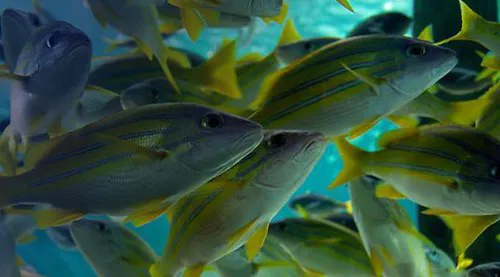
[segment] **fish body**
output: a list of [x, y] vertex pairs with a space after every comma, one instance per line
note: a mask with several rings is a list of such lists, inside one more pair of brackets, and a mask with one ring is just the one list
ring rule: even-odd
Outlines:
[[[37, 148], [27, 149], [25, 166], [29, 170], [24, 173], [13, 177], [4, 177], [1, 183], [3, 187], [1, 206], [18, 203], [48, 203], [59, 209], [78, 214], [94, 213], [99, 214], [127, 214], [135, 210], [143, 211], [145, 204], [157, 203], [161, 206], [166, 202], [174, 201], [232, 166], [257, 146], [262, 138], [262, 128], [255, 123], [201, 106], [189, 104], [164, 104], [134, 109], [116, 114], [44, 143]], [[153, 205], [152, 209], [163, 209]]]
[[52, 227], [47, 229], [46, 232], [49, 238], [60, 248], [64, 250], [72, 250], [76, 249], [76, 244], [71, 234], [70, 228], [68, 224], [63, 226], [58, 226]]
[[151, 269], [152, 276], [173, 276], [184, 267], [189, 271], [195, 271], [235, 250], [243, 244], [247, 244], [246, 249], [247, 257], [251, 260], [258, 252], [264, 240], [269, 222], [285, 204], [288, 199], [300, 186], [321, 156], [326, 146], [326, 140], [321, 134], [297, 131], [266, 131], [264, 139], [260, 146], [233, 168], [176, 203], [173, 209], [171, 224], [172, 228], [162, 257]]
[[77, 247], [95, 271], [99, 276], [114, 277], [150, 277], [148, 271], [150, 264], [154, 263], [156, 257], [155, 253], [146, 242], [141, 239], [140, 236], [123, 225], [111, 221], [93, 220], [81, 219], [70, 224], [71, 235], [74, 237]]
[[2, 12], [0, 24], [2, 31], [0, 35], [4, 52], [5, 62], [9, 70], [13, 72], [16, 66], [18, 57], [26, 43], [30, 41], [31, 37], [42, 24], [40, 18], [35, 14], [16, 9], [6, 9]]
[[500, 264], [497, 262], [492, 262], [490, 263], [482, 264], [474, 267], [468, 270], [466, 275], [464, 276], [469, 277], [494, 277], [499, 275], [500, 273]]
[[[438, 249], [427, 239], [417, 231], [406, 212], [393, 200], [376, 198], [373, 180], [368, 179], [359, 179], [349, 183], [349, 188], [352, 199], [352, 206], [354, 219], [358, 227], [363, 244], [372, 261], [374, 268], [379, 268], [385, 275], [383, 276], [439, 276], [438, 271], [448, 272], [454, 269], [455, 265], [448, 256]], [[445, 268], [440, 268], [441, 264]]]
[[312, 219], [292, 218], [271, 224], [269, 231], [269, 236], [275, 239], [293, 255], [300, 264], [306, 268], [322, 273], [326, 276], [350, 276], [371, 277], [375, 276], [368, 255], [366, 254], [361, 241], [358, 235], [345, 227], [332, 223], [320, 220]]
[[276, 53], [283, 64], [289, 64], [329, 44], [339, 41], [342, 38], [332, 37], [322, 37], [316, 38], [306, 39], [282, 45], [277, 48]]
[[402, 13], [398, 12], [387, 12], [372, 16], [364, 20], [357, 25], [351, 30], [347, 36], [348, 37], [367, 35], [379, 34], [396, 35], [403, 35], [407, 32], [412, 21], [412, 19], [406, 15]]
[[195, 0], [169, 0], [168, 2], [180, 7], [195, 7], [209, 9], [236, 15], [244, 16], [267, 17], [271, 17], [279, 15], [284, 1], [282, 0], [223, 0], [215, 2], [208, 0], [203, 0], [199, 1]]
[[354, 231], [354, 232], [358, 232], [357, 226], [355, 223], [353, 218], [351, 214], [339, 214], [335, 215], [331, 215], [324, 218], [325, 220], [344, 226]]
[[19, 266], [17, 262], [17, 257], [15, 248], [17, 239], [32, 232], [36, 226], [33, 218], [25, 215], [7, 215], [3, 214], [0, 224], [0, 276], [5, 277], [21, 277], [21, 274]]
[[302, 216], [307, 217], [325, 218], [332, 215], [347, 214], [348, 210], [346, 203], [334, 200], [324, 196], [317, 194], [308, 194], [297, 197], [290, 202], [289, 206]]
[[304, 129], [321, 132], [330, 137], [354, 132], [355, 127], [377, 121], [381, 117], [392, 112], [412, 100], [453, 68], [457, 62], [454, 52], [450, 50], [433, 46], [425, 42], [405, 37], [389, 36], [362, 36], [348, 39], [328, 45], [289, 65], [268, 79], [253, 107], [257, 112], [250, 118], [268, 128]]
[[495, 138], [500, 139], [500, 114], [498, 111], [498, 105], [500, 105], [500, 83], [497, 83], [490, 88], [491, 93], [487, 93], [492, 96], [488, 99], [490, 100], [486, 107], [485, 106], [481, 114], [477, 120], [475, 125], [477, 129], [488, 133], [495, 137]]
[[25, 77], [24, 81], [14, 82], [10, 91], [11, 125], [14, 134], [19, 134], [23, 137], [27, 137], [50, 132], [56, 132], [64, 117], [68, 115], [76, 106], [77, 100], [86, 85], [92, 53], [92, 48], [90, 40], [83, 32], [66, 22], [56, 21], [43, 26], [36, 32], [26, 44], [18, 57], [15, 74]]

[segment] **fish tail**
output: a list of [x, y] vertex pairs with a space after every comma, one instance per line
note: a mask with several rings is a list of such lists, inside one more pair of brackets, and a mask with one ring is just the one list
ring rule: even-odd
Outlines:
[[337, 2], [343, 6], [343, 7], [352, 12], [354, 12], [354, 10], [350, 3], [349, 4], [349, 0], [337, 0]]
[[343, 167], [341, 171], [334, 181], [330, 184], [329, 189], [332, 189], [341, 185], [351, 180], [363, 176], [362, 165], [362, 161], [364, 161], [369, 153], [362, 150], [350, 144], [344, 137], [340, 137], [335, 140], [335, 142], [338, 150], [343, 162]]
[[181, 93], [177, 83], [174, 78], [167, 64], [167, 52], [166, 48], [162, 48], [162, 53], [157, 53], [155, 54], [162, 69], [162, 70], [170, 83], [174, 89], [177, 93]]
[[480, 26], [487, 22], [487, 21], [471, 9], [463, 0], [459, 0], [461, 15], [462, 24], [461, 29], [458, 33], [450, 38], [444, 40], [440, 42], [436, 43], [436, 45], [440, 45], [448, 42], [454, 40], [474, 40], [475, 34], [480, 31]]
[[163, 261], [160, 260], [150, 266], [149, 271], [149, 275], [150, 273], [151, 277], [172, 277], [176, 275], [174, 274], [173, 274], [169, 271], [167, 266], [166, 265]]
[[294, 23], [292, 19], [288, 19], [282, 31], [277, 47], [280, 46], [291, 43], [301, 40], [301, 36], [296, 28]]
[[104, 50], [104, 52], [110, 52], [118, 49], [122, 46], [117, 42], [119, 41], [112, 39], [104, 37], [102, 39], [103, 43], [104, 41], [107, 45], [107, 46]]
[[451, 107], [450, 111], [449, 118], [451, 122], [463, 125], [470, 125], [474, 123], [481, 115], [481, 114], [488, 104], [489, 102], [487, 98], [480, 97], [480, 98], [472, 100], [467, 101], [455, 102], [450, 103], [450, 107]]
[[204, 64], [192, 69], [191, 75], [198, 80], [204, 91], [215, 91], [223, 95], [233, 98], [239, 99], [242, 97], [242, 93], [238, 83], [235, 69], [236, 65], [236, 42], [233, 41], [225, 45], [212, 57]]
[[203, 17], [202, 16], [197, 10], [188, 8], [181, 8], [181, 10], [182, 23], [192, 41], [196, 41], [198, 39], [206, 24]]

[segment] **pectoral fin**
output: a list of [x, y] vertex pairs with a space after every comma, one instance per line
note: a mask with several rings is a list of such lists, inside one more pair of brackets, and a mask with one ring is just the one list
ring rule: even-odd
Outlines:
[[245, 250], [248, 261], [253, 261], [253, 260], [258, 253], [262, 247], [263, 245], [268, 232], [269, 224], [270, 223], [266, 223], [257, 230], [248, 241], [246, 245]]
[[150, 222], [154, 220], [160, 216], [168, 210], [170, 206], [170, 204], [163, 201], [153, 201], [143, 206], [139, 207], [125, 218], [124, 222], [131, 222], [135, 227], [139, 227]]
[[197, 277], [201, 276], [202, 273], [205, 267], [205, 264], [200, 264], [190, 267], [188, 267], [185, 271], [183, 276], [186, 277]]
[[236, 231], [229, 237], [228, 242], [228, 248], [233, 248], [234, 244], [235, 244], [246, 234], [251, 230], [252, 230], [257, 222], [258, 218], [255, 218], [255, 219], [248, 223], [243, 226]]

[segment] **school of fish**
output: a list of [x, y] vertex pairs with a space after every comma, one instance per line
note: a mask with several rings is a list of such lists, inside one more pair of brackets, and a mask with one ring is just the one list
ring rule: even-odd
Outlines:
[[[33, 0], [33, 12], [7, 8], [0, 13], [0, 79], [9, 83], [10, 120], [0, 137], [0, 277], [42, 277], [16, 253], [16, 245], [35, 241], [34, 231], [42, 228], [61, 251], [79, 251], [98, 277], [198, 277], [206, 273], [224, 277], [321, 277], [477, 277], [500, 276], [500, 263], [476, 264], [467, 257], [467, 250], [489, 226], [500, 220], [500, 109], [500, 23], [485, 20], [462, 0], [456, 0], [461, 12], [461, 32], [440, 42], [434, 42], [431, 25], [414, 38], [406, 34], [413, 19], [397, 11], [378, 14], [362, 21], [344, 37], [302, 38], [289, 14], [286, 0], [82, 0], [102, 28], [110, 28], [122, 34], [124, 39], [105, 39], [109, 51], [122, 50], [124, 55], [95, 56], [91, 38], [76, 26], [58, 19], [37, 0]], [[351, 199], [345, 203], [314, 192], [293, 198], [331, 143], [337, 147], [343, 167], [332, 183], [322, 185], [330, 190], [346, 184]], [[242, 29], [249, 28], [249, 37], [222, 41], [214, 54], [207, 58], [195, 52], [169, 45], [164, 41], [179, 32], [186, 32], [194, 44], [206, 28]], [[439, 217], [452, 231], [454, 253], [448, 254], [420, 232], [398, 200], [407, 199], [425, 208], [425, 215]], [[257, 21], [284, 26], [273, 51], [237, 56], [238, 44], [251, 37]], [[482, 45], [491, 52], [482, 55], [482, 72], [457, 67], [460, 54], [446, 47], [448, 41], [468, 40]], [[129, 227], [145, 225], [162, 216], [170, 225], [163, 251], [159, 253]], [[401, 128], [380, 135], [375, 152], [362, 149], [351, 143], [382, 120], [389, 120]], [[435, 92], [453, 95], [480, 95], [467, 101], [448, 101]], [[296, 217], [273, 221], [280, 210], [287, 206], [296, 212]], [[333, 8], [355, 11], [349, 0], [330, 1]]]

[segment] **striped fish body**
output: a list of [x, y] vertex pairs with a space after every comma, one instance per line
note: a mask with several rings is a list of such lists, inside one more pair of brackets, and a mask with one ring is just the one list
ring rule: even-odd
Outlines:
[[488, 133], [495, 137], [495, 138], [500, 139], [500, 113], [498, 110], [498, 106], [500, 103], [500, 83], [496, 83], [490, 90], [494, 90], [491, 96], [489, 104], [485, 107], [482, 114], [476, 122], [476, 127], [477, 129]]
[[[232, 169], [198, 190], [190, 194], [175, 204], [168, 241], [164, 251], [163, 264], [170, 274], [174, 274], [184, 267], [189, 267], [212, 262], [243, 245], [259, 229], [266, 226], [286, 203], [289, 198], [303, 182], [320, 157], [326, 146], [326, 139], [317, 133], [268, 131], [261, 145]], [[267, 148], [268, 142], [273, 140], [275, 135], [286, 137], [286, 143], [280, 147]], [[221, 186], [211, 189], [205, 189], [214, 184], [220, 181]]]
[[414, 228], [409, 217], [402, 208], [394, 200], [384, 199], [380, 199], [375, 196], [375, 192], [373, 184], [366, 180], [355, 180], [349, 184], [349, 188], [352, 199], [353, 211], [353, 215], [366, 251], [372, 255], [377, 255], [380, 259], [386, 276], [399, 276], [403, 277], [410, 276], [416, 277], [421, 276], [429, 276], [430, 269], [427, 264], [425, 251], [423, 242], [414, 235], [404, 231], [401, 226], [409, 226], [409, 228]]
[[[348, 39], [329, 45], [294, 62], [274, 76], [263, 89], [260, 108], [251, 118], [267, 128], [304, 129], [321, 132], [328, 136], [344, 135], [356, 126], [382, 117], [396, 110], [413, 99], [450, 70], [456, 62], [455, 55], [448, 50], [409, 38], [388, 36], [368, 36]], [[425, 57], [408, 57], [407, 50], [419, 47], [428, 52]], [[377, 84], [370, 84], [356, 75], [366, 76], [364, 78], [376, 80]]]
[[416, 134], [389, 142], [384, 149], [368, 156], [365, 169], [365, 173], [377, 176], [393, 186], [397, 190], [417, 203], [430, 208], [438, 208], [469, 215], [500, 214], [500, 178], [498, 169], [500, 165], [500, 142], [486, 133], [471, 128], [449, 125], [451, 126], [434, 126], [420, 129]]
[[[145, 107], [122, 112], [94, 123], [49, 142], [49, 150], [32, 169], [20, 175], [5, 179], [3, 183], [5, 190], [2, 201], [2, 206], [17, 203], [49, 203], [58, 208], [83, 213], [123, 214], [153, 200], [174, 201], [232, 166], [257, 145], [262, 137], [260, 126], [246, 120], [217, 112], [205, 107], [189, 104], [164, 104]], [[220, 128], [210, 129], [200, 127], [203, 118], [210, 114], [217, 114], [224, 123]], [[153, 158], [134, 148], [142, 147], [148, 151], [161, 151], [166, 148], [169, 152], [165, 158]], [[206, 150], [209, 144], [214, 149]]]
[[271, 238], [276, 239], [293, 255], [300, 264], [306, 268], [323, 273], [327, 276], [350, 276], [371, 277], [375, 276], [372, 269], [369, 258], [364, 249], [361, 241], [358, 235], [350, 230], [342, 226], [324, 221], [311, 219], [293, 218], [274, 223], [270, 226], [269, 235]]
[[449, 116], [452, 110], [452, 107], [449, 102], [441, 100], [432, 94], [427, 92], [424, 92], [416, 98], [400, 108], [391, 114], [401, 116], [419, 116], [431, 118], [435, 119], [441, 122], [452, 122]]

